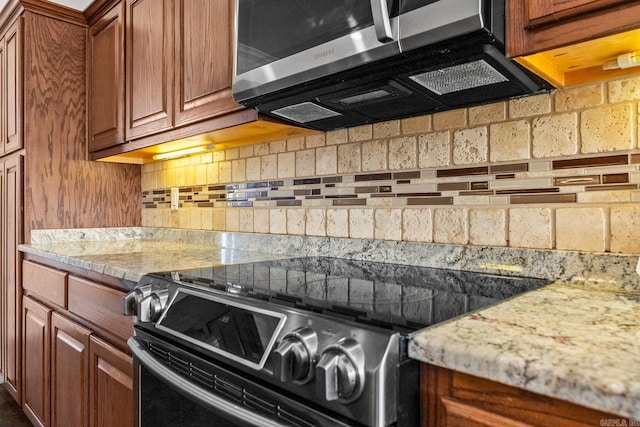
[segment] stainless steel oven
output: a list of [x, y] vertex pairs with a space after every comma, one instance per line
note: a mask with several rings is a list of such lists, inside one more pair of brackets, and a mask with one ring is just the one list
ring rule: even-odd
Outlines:
[[136, 314], [135, 335], [129, 341], [134, 361], [137, 420], [140, 426], [410, 426], [418, 425], [419, 403], [419, 380], [417, 363], [407, 358], [406, 349], [411, 332], [507, 297], [541, 286], [545, 282], [535, 279], [506, 278], [462, 272], [318, 257], [308, 257], [186, 271], [151, 274], [144, 277], [128, 300], [128, 312]]

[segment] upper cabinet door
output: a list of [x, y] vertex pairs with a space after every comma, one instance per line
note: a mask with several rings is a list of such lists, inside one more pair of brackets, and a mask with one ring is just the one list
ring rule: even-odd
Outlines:
[[127, 100], [126, 104], [127, 138], [132, 139], [152, 134], [172, 128], [173, 124], [173, 25], [174, 19], [173, 0], [127, 0], [126, 31], [126, 88]]
[[630, 0], [536, 0], [527, 2], [528, 27], [563, 19], [570, 18], [620, 4], [630, 2]]
[[232, 99], [231, 88], [232, 72], [233, 14], [234, 0], [175, 0], [175, 83], [175, 121], [176, 126], [224, 114], [242, 108]]
[[90, 110], [89, 152], [125, 143], [125, 135], [124, 52], [124, 25], [125, 7], [124, 3], [119, 3], [108, 12], [95, 24], [89, 30], [88, 62], [90, 85]]
[[6, 127], [3, 137], [4, 154], [23, 148], [22, 127], [22, 84], [23, 80], [22, 71], [22, 57], [21, 53], [22, 49], [22, 18], [19, 18], [7, 31], [4, 36], [4, 56], [5, 60], [4, 67], [4, 94], [6, 97], [6, 104], [4, 104], [4, 111]]

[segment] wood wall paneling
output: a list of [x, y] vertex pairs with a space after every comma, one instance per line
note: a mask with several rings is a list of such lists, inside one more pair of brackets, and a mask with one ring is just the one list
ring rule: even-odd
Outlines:
[[141, 221], [140, 202], [140, 166], [90, 162], [86, 160], [86, 87], [85, 83], [86, 69], [85, 55], [86, 45], [86, 28], [30, 13], [25, 11], [25, 71], [25, 132], [26, 168], [25, 230], [27, 237], [32, 229], [139, 226]]

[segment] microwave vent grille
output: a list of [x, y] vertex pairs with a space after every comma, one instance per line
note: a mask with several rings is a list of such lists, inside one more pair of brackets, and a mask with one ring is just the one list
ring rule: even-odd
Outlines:
[[409, 78], [415, 82], [435, 93], [441, 95], [509, 81], [505, 76], [484, 60], [479, 60], [452, 66], [411, 76]]
[[305, 123], [339, 116], [342, 114], [311, 102], [304, 102], [284, 107], [271, 111], [271, 113], [290, 120], [301, 123]]

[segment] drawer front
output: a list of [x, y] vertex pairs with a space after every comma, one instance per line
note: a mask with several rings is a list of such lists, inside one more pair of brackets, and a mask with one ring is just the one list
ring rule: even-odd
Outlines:
[[24, 292], [44, 301], [63, 308], [67, 308], [67, 289], [68, 273], [34, 263], [30, 261], [23, 261], [23, 267], [22, 284]]
[[97, 327], [96, 329], [101, 329], [125, 341], [133, 335], [133, 318], [123, 314], [123, 298], [127, 294], [90, 281], [73, 276], [69, 276], [69, 289], [68, 310], [74, 314], [81, 317]]

